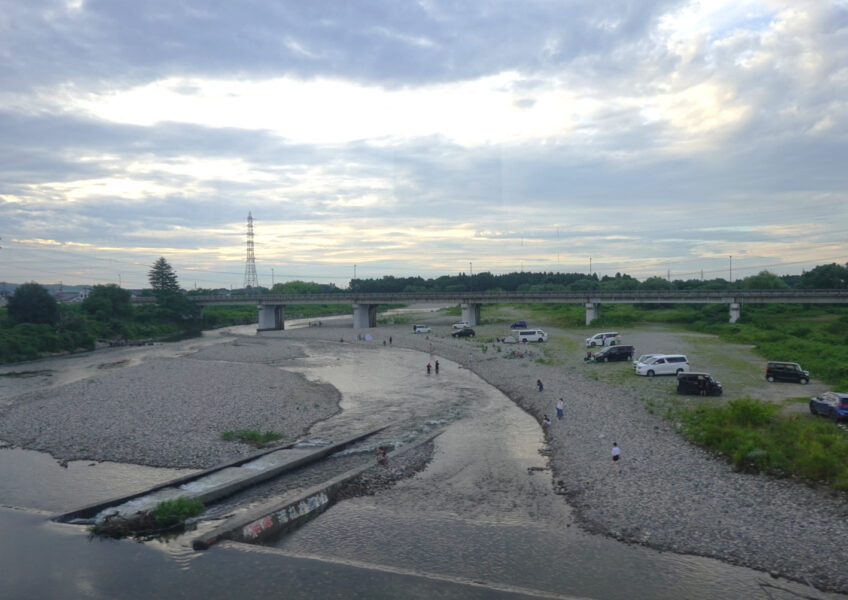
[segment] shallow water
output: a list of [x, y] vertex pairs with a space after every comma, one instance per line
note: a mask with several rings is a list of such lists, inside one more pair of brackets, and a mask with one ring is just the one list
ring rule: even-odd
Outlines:
[[[377, 495], [344, 501], [294, 533], [277, 541], [273, 546], [290, 555], [330, 558], [340, 561], [398, 569], [542, 592], [609, 599], [650, 598], [777, 598], [812, 592], [808, 586], [771, 578], [766, 574], [704, 558], [659, 552], [582, 531], [565, 499], [553, 492], [540, 425], [497, 390], [452, 362], [442, 361], [441, 379], [424, 374], [428, 355], [391, 349], [304, 360], [308, 367], [299, 369], [309, 378], [330, 382], [342, 391], [345, 414], [316, 428], [328, 435], [344, 423], [376, 424], [387, 413], [399, 426], [450, 413], [445, 432], [436, 439], [434, 460], [421, 474]], [[404, 403], [391, 397], [396, 388]]]
[[[379, 437], [351, 450], [308, 476], [318, 479], [367, 453], [370, 458], [375, 444], [403, 445], [438, 427], [446, 429], [436, 440], [434, 461], [417, 476], [375, 496], [344, 501], [270, 549], [229, 544], [198, 555], [182, 543], [85, 542], [81, 528], [60, 527], [18, 511], [0, 511], [0, 561], [14, 565], [14, 577], [5, 583], [9, 597], [112, 598], [128, 579], [136, 583], [120, 597], [176, 596], [185, 597], [272, 597], [284, 589], [291, 598], [330, 597], [368, 597], [514, 597], [530, 594], [608, 598], [789, 598], [796, 594], [824, 598], [839, 597], [814, 593], [807, 587], [713, 560], [652, 551], [581, 531], [563, 497], [553, 494], [540, 426], [499, 392], [459, 365], [442, 360], [440, 376], [426, 375], [427, 354], [372, 346], [365, 353], [350, 349], [295, 361], [293, 368], [342, 390], [342, 414], [316, 426], [311, 433], [315, 439], [337, 439], [384, 424], [389, 426]], [[59, 512], [175, 477], [175, 472], [129, 465], [70, 463], [66, 470], [45, 454], [13, 449], [0, 450], [0, 472], [4, 477], [0, 503]], [[217, 339], [191, 340], [172, 345], [96, 353], [81, 362], [51, 359], [51, 367], [62, 382], [82, 377], [106, 364], [179, 354], [223, 339], [219, 333]], [[239, 501], [249, 503], [305, 484], [292, 477], [288, 483], [269, 484], [261, 494], [243, 494]], [[43, 578], [45, 560], [51, 561], [51, 577]]]

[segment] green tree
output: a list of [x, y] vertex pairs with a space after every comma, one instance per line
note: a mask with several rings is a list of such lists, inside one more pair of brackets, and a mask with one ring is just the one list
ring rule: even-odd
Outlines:
[[151, 287], [155, 292], [166, 291], [179, 292], [179, 286], [177, 277], [171, 266], [164, 257], [160, 257], [154, 264], [149, 272], [148, 277]]
[[181, 292], [168, 290], [164, 290], [157, 293], [157, 307], [161, 317], [170, 320], [178, 322], [195, 319], [200, 315], [200, 307]]
[[7, 307], [9, 317], [15, 322], [24, 323], [47, 324], [52, 325], [56, 323], [59, 317], [59, 309], [56, 301], [42, 285], [35, 283], [28, 283], [17, 287], [8, 302]]
[[789, 287], [780, 277], [767, 271], [761, 271], [759, 274], [745, 278], [742, 283], [744, 289], [759, 290], [786, 289]]
[[809, 289], [842, 289], [848, 287], [848, 268], [835, 263], [824, 265], [820, 265], [802, 275], [799, 287]]
[[91, 290], [88, 296], [82, 303], [82, 309], [87, 313], [93, 316], [99, 321], [105, 322], [114, 318], [124, 318], [132, 316], [131, 295], [129, 291], [121, 288], [115, 284], [95, 285]]
[[674, 288], [671, 282], [661, 277], [654, 276], [648, 278], [641, 284], [640, 288], [641, 290], [660, 291], [673, 290]]

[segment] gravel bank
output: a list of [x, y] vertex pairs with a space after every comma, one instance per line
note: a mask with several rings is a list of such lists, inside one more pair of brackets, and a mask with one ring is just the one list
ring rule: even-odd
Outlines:
[[[375, 345], [392, 336], [393, 345], [428, 352], [432, 343], [434, 353], [464, 365], [470, 363], [473, 370], [540, 421], [545, 413], [555, 421], [546, 433], [556, 488], [566, 494], [585, 528], [627, 542], [647, 545], [657, 549], [706, 556], [811, 583], [821, 589], [848, 592], [848, 572], [844, 568], [844, 550], [848, 532], [848, 502], [845, 496], [791, 481], [738, 473], [724, 463], [685, 441], [668, 421], [647, 411], [639, 399], [617, 388], [589, 378], [582, 366], [551, 366], [536, 362], [537, 357], [509, 359], [490, 350], [483, 354], [480, 342], [450, 338], [449, 317], [427, 318], [435, 331], [429, 336], [412, 334], [408, 324], [372, 329]], [[321, 331], [314, 329], [271, 334], [296, 337], [352, 340], [352, 330]], [[610, 454], [613, 440], [622, 447], [622, 471], [613, 468]], [[478, 337], [504, 335], [502, 326], [478, 326]], [[561, 395], [566, 400], [565, 420], [555, 420], [555, 403]], [[545, 384], [540, 394], [534, 385], [538, 378]], [[552, 336], [561, 335], [554, 328], [545, 328]]]
[[[25, 448], [47, 452], [59, 460], [88, 460], [125, 462], [160, 467], [185, 468], [206, 468], [250, 454], [254, 450], [246, 445], [220, 440], [221, 432], [242, 429], [283, 433], [283, 442], [293, 441], [305, 433], [312, 424], [331, 416], [339, 410], [340, 394], [333, 386], [306, 381], [302, 375], [282, 370], [274, 363], [305, 354], [298, 345], [275, 344], [268, 348], [248, 341], [205, 348], [194, 356], [152, 359], [136, 365], [104, 370], [92, 377], [42, 391], [25, 393], [6, 400], [10, 403], [0, 410], [0, 439]], [[233, 361], [220, 360], [229, 353]], [[253, 364], [260, 359], [268, 364]]]
[[[61, 459], [113, 460], [168, 467], [206, 467], [247, 454], [250, 448], [218, 440], [221, 432], [228, 429], [280, 430], [291, 440], [338, 410], [339, 393], [330, 386], [316, 384], [278, 367], [318, 346], [324, 351], [341, 342], [367, 351], [392, 339], [392, 345], [428, 352], [467, 365], [540, 421], [544, 413], [554, 417], [557, 397], [565, 397], [566, 419], [554, 422], [546, 433], [556, 488], [566, 494], [585, 528], [625, 541], [678, 552], [712, 557], [810, 583], [824, 589], [848, 592], [848, 573], [844, 568], [844, 548], [848, 533], [848, 502], [844, 496], [793, 482], [739, 473], [683, 440], [670, 423], [648, 412], [635, 394], [589, 378], [583, 365], [550, 366], [536, 361], [536, 357], [509, 359], [491, 350], [483, 354], [480, 342], [450, 338], [450, 318], [427, 316], [435, 331], [431, 336], [413, 335], [408, 324], [372, 329], [373, 342], [355, 342], [352, 328], [321, 327], [275, 332], [206, 347], [193, 354], [105, 370], [92, 377], [42, 391], [14, 395], [0, 411], [0, 438], [24, 447], [46, 451]], [[610, 448], [616, 440], [623, 452], [622, 471], [612, 468]], [[479, 336], [503, 335], [501, 326], [477, 327]], [[363, 482], [366, 488], [383, 486], [386, 482]], [[536, 391], [536, 379], [544, 381], [544, 393]], [[562, 333], [546, 328], [553, 337]], [[591, 365], [600, 370], [610, 365]]]

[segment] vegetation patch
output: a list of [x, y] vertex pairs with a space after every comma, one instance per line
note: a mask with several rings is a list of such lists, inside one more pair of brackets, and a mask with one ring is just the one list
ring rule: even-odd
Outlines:
[[701, 405], [694, 408], [679, 408], [675, 415], [683, 425], [683, 432], [692, 441], [725, 457], [738, 469], [747, 472], [762, 472], [778, 476], [793, 476], [825, 484], [837, 490], [848, 490], [848, 435], [832, 423], [805, 415], [779, 415], [780, 405], [744, 398], [719, 406]]
[[94, 525], [89, 528], [89, 537], [105, 537], [119, 539], [131, 536], [142, 539], [158, 537], [170, 533], [179, 533], [185, 530], [185, 521], [203, 514], [206, 508], [202, 502], [194, 498], [182, 497], [161, 502], [150, 512], [140, 512], [130, 517], [115, 515], [107, 517], [102, 523]]
[[282, 434], [270, 431], [262, 432], [251, 430], [236, 430], [234, 431], [227, 431], [221, 434], [221, 439], [225, 441], [233, 441], [248, 444], [258, 448], [268, 447], [273, 445], [284, 437]]

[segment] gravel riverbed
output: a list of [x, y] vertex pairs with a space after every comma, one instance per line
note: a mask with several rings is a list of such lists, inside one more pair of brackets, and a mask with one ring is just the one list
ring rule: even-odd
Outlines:
[[[588, 377], [580, 367], [541, 364], [541, 348], [531, 346], [532, 357], [505, 358], [516, 347], [504, 345], [500, 354], [492, 346], [484, 353], [480, 341], [450, 338], [450, 326], [435, 326], [432, 335], [412, 334], [409, 324], [372, 329], [375, 346], [392, 336], [392, 345], [432, 353], [464, 365], [500, 390], [541, 423], [544, 414], [554, 419], [546, 434], [555, 489], [567, 497], [585, 529], [624, 541], [679, 553], [706, 556], [812, 584], [821, 589], [848, 593], [848, 572], [844, 567], [845, 542], [848, 538], [848, 499], [846, 495], [788, 480], [736, 472], [730, 465], [684, 440], [671, 423], [658, 414], [651, 414], [634, 394]], [[322, 338], [338, 343], [339, 333], [312, 329], [282, 333], [299, 339]], [[614, 440], [622, 449], [621, 471], [612, 466], [611, 450]], [[502, 327], [478, 326], [478, 335], [503, 335]], [[565, 417], [561, 422], [554, 417], [557, 398], [565, 398]], [[450, 318], [428, 318], [427, 323], [449, 323]], [[540, 394], [535, 385], [540, 378], [545, 389]], [[562, 334], [551, 327], [544, 327], [553, 336]], [[349, 343], [351, 329], [342, 333]]]
[[[636, 395], [587, 376], [579, 367], [547, 365], [536, 360], [541, 355], [510, 359], [490, 348], [485, 354], [479, 341], [450, 338], [449, 317], [432, 317], [435, 332], [428, 336], [413, 334], [409, 325], [382, 326], [372, 331], [372, 342], [355, 342], [356, 333], [349, 327], [320, 327], [268, 333], [199, 349], [196, 353], [111, 369], [86, 379], [40, 391], [9, 388], [0, 401], [0, 439], [28, 448], [46, 451], [58, 459], [112, 460], [157, 466], [205, 468], [250, 452], [250, 448], [220, 441], [220, 432], [231, 429], [279, 430], [292, 440], [338, 410], [339, 394], [332, 386], [315, 383], [280, 368], [288, 361], [314, 349], [326, 352], [339, 344], [369, 352], [393, 337], [391, 345], [428, 352], [468, 367], [540, 421], [545, 413], [555, 419], [546, 433], [555, 488], [568, 499], [586, 530], [663, 550], [706, 556], [784, 576], [829, 590], [848, 593], [848, 572], [844, 567], [844, 550], [848, 532], [848, 502], [845, 495], [791, 481], [735, 472], [731, 467], [682, 439], [671, 422], [649, 412]], [[621, 470], [614, 468], [609, 454], [614, 440], [622, 449]], [[554, 418], [557, 398], [565, 398], [565, 419]], [[543, 393], [535, 388], [537, 378], [544, 382]], [[491, 335], [503, 335], [500, 326]]]

